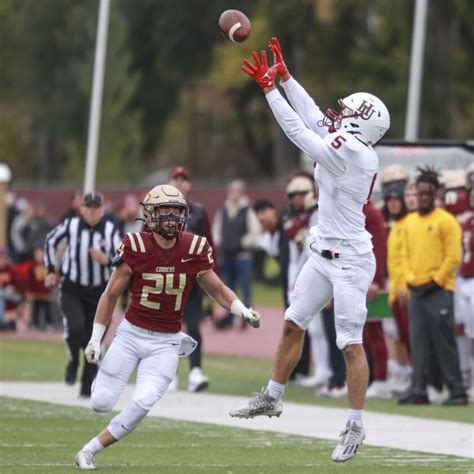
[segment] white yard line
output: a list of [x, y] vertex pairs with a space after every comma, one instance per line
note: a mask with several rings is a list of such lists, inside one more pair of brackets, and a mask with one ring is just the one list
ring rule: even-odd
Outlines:
[[[237, 427], [254, 430], [260, 430], [312, 437], [316, 438], [336, 440], [339, 431], [343, 428], [346, 418], [346, 410], [285, 402], [283, 414], [278, 418], [258, 417], [252, 420], [244, 420], [232, 418], [228, 415], [229, 411], [245, 403], [248, 399], [243, 397], [179, 391], [167, 393], [150, 412], [149, 416]], [[433, 420], [370, 412], [364, 412], [364, 423], [367, 433], [366, 441], [368, 445], [439, 454], [443, 454], [474, 458], [474, 425], [454, 422]], [[59, 383], [2, 382], [0, 384], [0, 395], [14, 398], [46, 402], [62, 405], [90, 407], [90, 400], [77, 398], [77, 387], [69, 387]], [[132, 395], [133, 387], [128, 385], [114, 410], [122, 410]]]

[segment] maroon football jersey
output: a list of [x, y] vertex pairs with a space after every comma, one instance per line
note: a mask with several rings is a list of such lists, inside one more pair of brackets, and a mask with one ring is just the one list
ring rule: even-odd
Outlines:
[[212, 249], [205, 238], [186, 232], [179, 234], [175, 246], [170, 249], [163, 249], [156, 242], [151, 232], [127, 233], [117, 251], [117, 255], [132, 268], [133, 274], [130, 284], [130, 301], [125, 316], [130, 323], [143, 328], [159, 332], [171, 333], [180, 332], [184, 308], [195, 279], [199, 274], [214, 268]]
[[462, 261], [460, 271], [460, 275], [464, 277], [474, 277], [474, 211], [468, 211], [462, 216], [461, 223], [463, 233], [462, 238]]

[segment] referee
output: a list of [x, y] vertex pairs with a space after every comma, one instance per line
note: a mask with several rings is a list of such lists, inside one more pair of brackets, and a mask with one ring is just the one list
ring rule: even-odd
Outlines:
[[[89, 193], [84, 195], [79, 216], [68, 217], [47, 235], [45, 245], [45, 262], [49, 272], [45, 280], [45, 286], [55, 286], [60, 282], [60, 306], [64, 317], [65, 337], [69, 358], [65, 374], [65, 382], [69, 385], [75, 384], [80, 357], [80, 350], [85, 348], [91, 336], [96, 308], [100, 297], [111, 275], [111, 261], [121, 240], [121, 236], [114, 222], [104, 217], [103, 196], [98, 193]], [[96, 365], [87, 363], [85, 358], [81, 383], [80, 396], [90, 397], [92, 383], [96, 373]], [[63, 240], [66, 245], [58, 273], [56, 270], [56, 249]]]

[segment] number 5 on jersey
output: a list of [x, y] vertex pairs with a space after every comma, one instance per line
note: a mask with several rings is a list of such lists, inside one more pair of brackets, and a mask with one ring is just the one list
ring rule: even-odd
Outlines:
[[342, 146], [343, 142], [348, 141], [343, 136], [339, 135], [331, 142], [331, 146], [336, 149], [338, 149]]

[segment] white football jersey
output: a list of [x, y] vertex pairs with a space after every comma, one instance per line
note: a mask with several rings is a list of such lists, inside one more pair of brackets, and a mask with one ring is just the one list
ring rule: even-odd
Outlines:
[[313, 100], [293, 78], [283, 84], [292, 108], [277, 89], [265, 95], [276, 119], [288, 138], [316, 163], [314, 176], [319, 188], [319, 209], [318, 224], [310, 229], [316, 246], [319, 251], [326, 249], [347, 254], [360, 255], [368, 252], [372, 249], [371, 236], [365, 229], [365, 218], [363, 207], [370, 197], [378, 169], [378, 158], [373, 148], [358, 140], [355, 135], [337, 131], [329, 134], [326, 127], [316, 125], [324, 116]]

